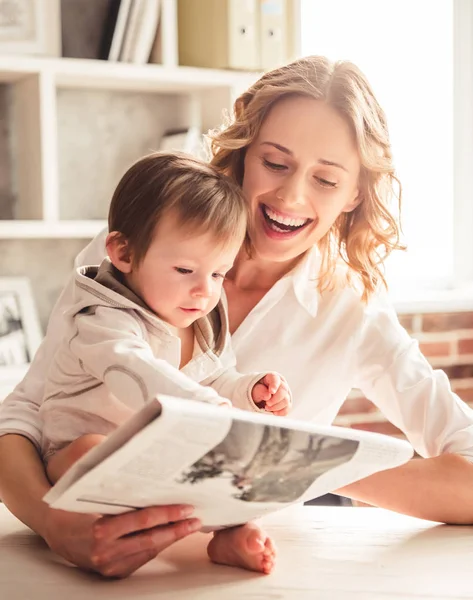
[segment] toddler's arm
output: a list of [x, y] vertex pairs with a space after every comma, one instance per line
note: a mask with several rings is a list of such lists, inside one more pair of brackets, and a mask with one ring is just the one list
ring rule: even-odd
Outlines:
[[284, 377], [276, 373], [256, 373], [244, 375], [238, 373], [234, 367], [229, 367], [209, 384], [216, 390], [219, 395], [230, 399], [234, 407], [255, 412], [269, 412], [279, 416], [287, 415], [292, 405], [292, 400], [289, 387]]
[[215, 390], [199, 384], [188, 377], [166, 360], [155, 357], [146, 337], [143, 325], [130, 313], [110, 308], [98, 307], [93, 315], [80, 315], [76, 316], [77, 333], [70, 342], [70, 349], [81, 363], [85, 372], [106, 385], [109, 391], [122, 403], [133, 410], [141, 408], [143, 404], [155, 397], [157, 393], [220, 404], [222, 400]]
[[[146, 332], [141, 329], [143, 325], [131, 313], [107, 307], [97, 307], [95, 314], [80, 314], [75, 317], [76, 331], [56, 355], [51, 368], [45, 396], [40, 412], [43, 422], [42, 452], [45, 456], [85, 434], [93, 433], [107, 435], [155, 397], [158, 393], [217, 404], [228, 402], [213, 389], [199, 384], [184, 374], [166, 360], [156, 358], [147, 340]], [[103, 392], [99, 389], [103, 385], [107, 388]]]

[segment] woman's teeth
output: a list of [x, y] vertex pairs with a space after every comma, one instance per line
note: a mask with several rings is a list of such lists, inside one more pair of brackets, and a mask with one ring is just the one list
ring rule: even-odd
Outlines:
[[275, 212], [263, 204], [263, 213], [269, 226], [276, 231], [281, 232], [285, 232], [294, 231], [302, 227], [308, 223], [311, 219], [305, 218], [287, 217]]

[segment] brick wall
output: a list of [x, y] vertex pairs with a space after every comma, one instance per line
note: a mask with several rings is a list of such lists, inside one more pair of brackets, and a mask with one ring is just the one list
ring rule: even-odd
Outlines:
[[[401, 323], [412, 336], [419, 341], [421, 350], [434, 368], [440, 368], [445, 371], [450, 379], [453, 389], [462, 399], [473, 407], [473, 312], [453, 312], [446, 313], [404, 314], [399, 317]], [[369, 400], [362, 396], [358, 390], [353, 390], [343, 405], [336, 419], [335, 424], [402, 437], [402, 432], [385, 420], [383, 416]]]

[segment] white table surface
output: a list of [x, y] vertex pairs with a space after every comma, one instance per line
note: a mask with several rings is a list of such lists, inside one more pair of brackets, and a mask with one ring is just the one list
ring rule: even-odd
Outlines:
[[473, 528], [444, 526], [411, 518], [372, 508], [324, 507], [301, 507], [286, 509], [263, 520], [275, 539], [279, 550], [278, 563], [272, 575], [264, 576], [240, 570], [211, 564], [205, 556], [205, 536], [198, 534], [180, 542], [126, 580], [107, 581], [62, 562], [49, 551], [43, 542], [10, 514], [4, 506], [0, 504], [0, 599], [5, 600], [51, 600], [57, 598], [68, 600], [136, 599], [245, 600], [322, 600], [473, 599]]

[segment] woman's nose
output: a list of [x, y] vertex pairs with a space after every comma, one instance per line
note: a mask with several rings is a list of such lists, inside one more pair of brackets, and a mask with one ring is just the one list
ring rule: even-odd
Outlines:
[[294, 174], [286, 180], [283, 187], [279, 190], [277, 195], [284, 203], [287, 207], [292, 206], [300, 206], [307, 203], [308, 193], [308, 185], [307, 178], [301, 174]]

